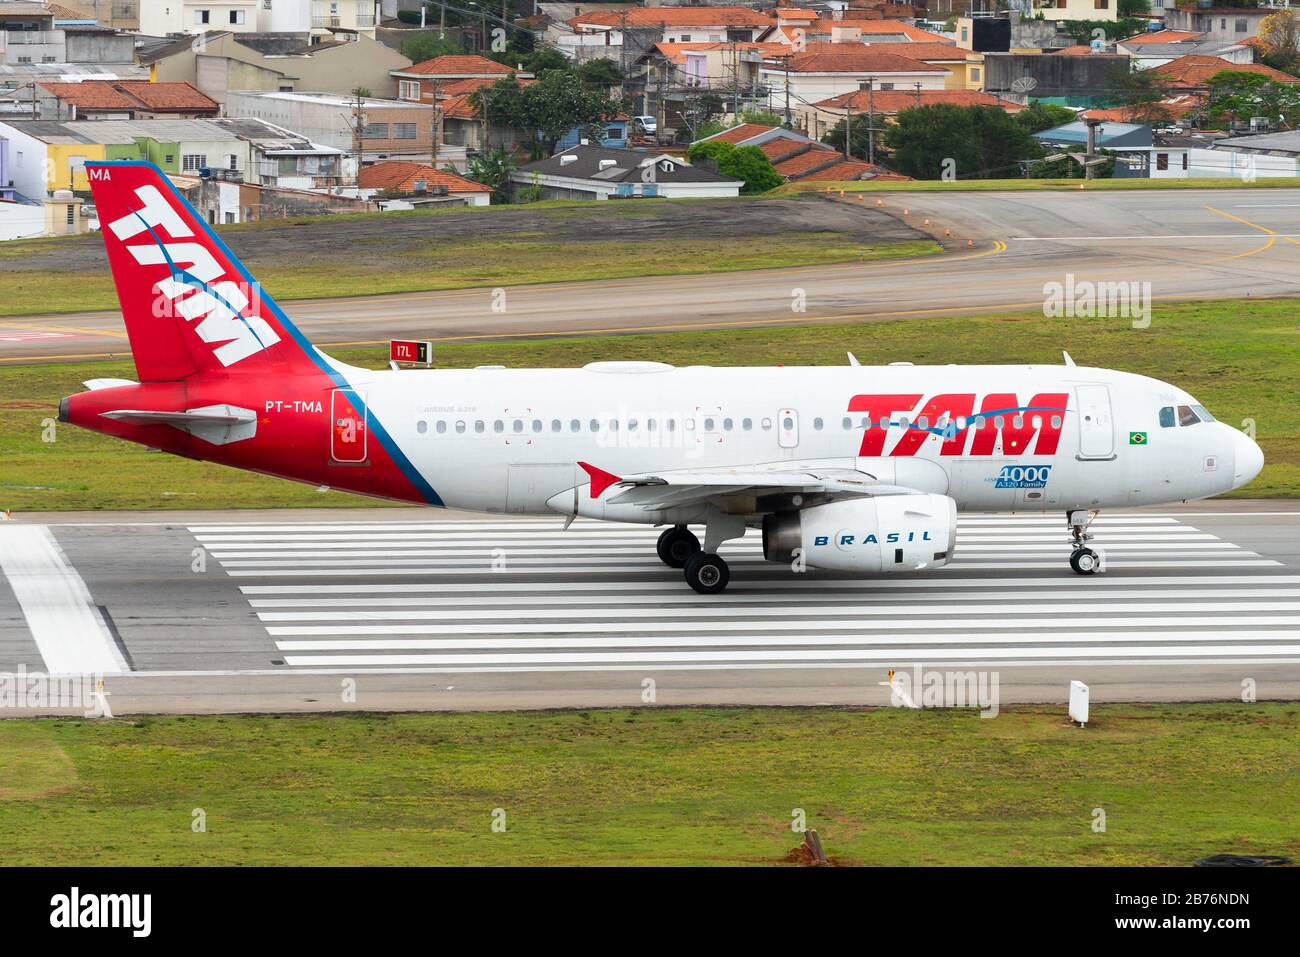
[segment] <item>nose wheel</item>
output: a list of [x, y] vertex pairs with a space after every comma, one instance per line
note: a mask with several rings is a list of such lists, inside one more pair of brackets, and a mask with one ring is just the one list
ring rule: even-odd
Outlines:
[[1081, 575], [1094, 575], [1101, 569], [1101, 557], [1086, 544], [1094, 537], [1088, 531], [1091, 521], [1098, 515], [1097, 511], [1073, 510], [1068, 513], [1068, 521], [1070, 526], [1072, 550], [1069, 561], [1074, 572]]

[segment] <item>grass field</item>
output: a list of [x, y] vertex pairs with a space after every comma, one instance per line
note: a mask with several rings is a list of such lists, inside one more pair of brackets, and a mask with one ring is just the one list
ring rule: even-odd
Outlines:
[[900, 181], [802, 182], [786, 183], [765, 195], [777, 196], [829, 190], [851, 192], [952, 192], [975, 191], [1029, 191], [1078, 189], [1123, 190], [1216, 189], [1225, 188], [1299, 188], [1300, 184], [1294, 177], [1263, 177], [1250, 181], [1234, 177], [1181, 179], [1153, 179], [1136, 177], [1085, 181], [1078, 179], [1004, 179], [940, 181], [926, 180]]
[[[514, 341], [438, 346], [437, 364], [444, 367], [497, 363], [520, 367], [571, 366], [602, 359], [656, 359], [680, 364], [767, 365], [776, 363], [842, 365], [850, 349], [866, 364], [903, 360], [924, 363], [1060, 362], [1060, 349], [1068, 349], [1078, 363], [1146, 373], [1185, 386], [1222, 420], [1238, 427], [1253, 418], [1268, 463], [1260, 477], [1236, 496], [1288, 496], [1300, 494], [1300, 410], [1296, 404], [1296, 376], [1300, 366], [1300, 328], [1291, 299], [1156, 304], [1150, 329], [1134, 331], [1125, 320], [1055, 320], [1029, 313], [968, 317], [919, 319], [848, 325], [821, 325], [609, 337]], [[0, 367], [0, 508], [29, 510], [180, 507], [271, 507], [384, 503], [160, 454], [68, 426], [58, 426], [54, 443], [43, 442], [43, 423], [56, 414], [58, 398], [81, 390], [80, 382], [99, 376], [135, 377], [129, 361]], [[377, 348], [336, 350], [339, 357], [359, 365], [382, 366], [386, 354]]]
[[[543, 234], [431, 244], [419, 251], [391, 255], [380, 264], [370, 261], [331, 263], [328, 269], [302, 269], [302, 263], [281, 261], [265, 266], [250, 258], [248, 266], [279, 301], [445, 289], [552, 282], [560, 275], [567, 280], [599, 280], [651, 275], [658, 276], [787, 267], [922, 256], [941, 251], [938, 244], [930, 240], [864, 244], [840, 233], [824, 232], [766, 238], [760, 243], [751, 238], [694, 240], [687, 238], [658, 241], [628, 241], [608, 240], [555, 244]], [[107, 271], [78, 276], [74, 283], [64, 271], [23, 269], [1, 273], [6, 293], [0, 300], [0, 316], [110, 310], [119, 307], [111, 276]]]
[[[790, 823], [800, 807], [834, 861], [851, 864], [1185, 864], [1212, 853], [1276, 853], [1300, 859], [1294, 816], [1300, 803], [1300, 707], [1293, 703], [1096, 706], [1088, 729], [1071, 728], [1061, 707], [1017, 707], [985, 720], [972, 711], [757, 709], [295, 717], [174, 717], [108, 721], [0, 721], [0, 825], [7, 865], [170, 864], [775, 864], [800, 842]], [[206, 832], [191, 830], [195, 808], [205, 814]], [[495, 809], [504, 810], [505, 832], [491, 830]], [[1092, 830], [1097, 808], [1105, 811], [1105, 833]]]

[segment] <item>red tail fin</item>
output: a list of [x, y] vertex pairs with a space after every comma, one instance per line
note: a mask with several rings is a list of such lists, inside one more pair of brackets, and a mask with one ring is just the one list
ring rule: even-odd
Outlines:
[[144, 161], [87, 162], [86, 168], [140, 381], [176, 380], [207, 371], [307, 372], [318, 368], [309, 353], [312, 348], [248, 272], [155, 165]]

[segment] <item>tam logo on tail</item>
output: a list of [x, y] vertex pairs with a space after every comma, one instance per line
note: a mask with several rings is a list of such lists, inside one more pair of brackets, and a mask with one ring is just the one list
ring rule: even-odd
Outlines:
[[[220, 343], [212, 351], [219, 362], [227, 367], [280, 341], [277, 334], [255, 310], [246, 315], [251, 300], [238, 283], [226, 278], [226, 270], [202, 241], [176, 242], [195, 236], [166, 197], [153, 185], [144, 185], [133, 190], [141, 206], [108, 224], [108, 228], [124, 244], [137, 263], [143, 266], [165, 265], [170, 274], [153, 285], [167, 300], [154, 306], [154, 315], [177, 313], [190, 322], [197, 321], [196, 332], [206, 344]], [[145, 242], [127, 242], [143, 235]], [[171, 241], [163, 242], [160, 230]]]

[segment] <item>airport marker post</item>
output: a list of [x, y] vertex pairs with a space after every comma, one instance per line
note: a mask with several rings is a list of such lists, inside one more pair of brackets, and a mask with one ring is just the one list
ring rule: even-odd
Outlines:
[[432, 366], [432, 349], [433, 343], [429, 341], [403, 340], [390, 340], [390, 367], [396, 370], [403, 364], [422, 365], [427, 368]]

